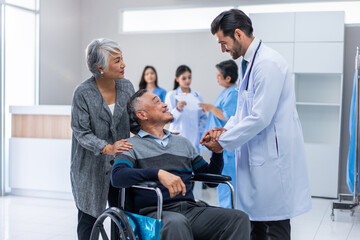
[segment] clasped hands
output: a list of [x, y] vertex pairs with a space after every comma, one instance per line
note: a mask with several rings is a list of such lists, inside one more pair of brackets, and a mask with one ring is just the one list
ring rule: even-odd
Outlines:
[[[170, 194], [171, 199], [181, 193], [183, 197], [184, 196], [186, 195], [186, 187], [181, 178], [180, 177], [161, 169], [160, 169], [158, 173], [158, 178], [161, 184], [167, 188]], [[202, 138], [201, 137], [200, 143], [205, 146], [211, 151], [217, 153], [221, 153], [223, 152], [223, 148], [221, 146], [218, 142], [220, 135], [224, 133], [227, 129], [220, 127], [216, 127], [205, 132], [205, 133]]]
[[220, 135], [227, 131], [225, 128], [221, 127], [215, 127], [205, 132], [200, 141], [200, 144], [206, 147], [211, 151], [217, 153], [221, 153], [223, 152], [223, 148], [222, 147], [218, 142]]

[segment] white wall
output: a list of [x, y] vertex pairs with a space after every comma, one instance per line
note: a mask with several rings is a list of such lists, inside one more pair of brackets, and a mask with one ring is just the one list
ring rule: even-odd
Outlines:
[[80, 0], [46, 0], [41, 1], [40, 12], [40, 70], [39, 74], [40, 80], [40, 97], [39, 95], [40, 104], [57, 105], [64, 105], [71, 104], [73, 91], [75, 87], [81, 80], [81, 59], [83, 56], [81, 48], [80, 10], [81, 6]]
[[[41, 0], [40, 33], [40, 104], [64, 105], [71, 104], [74, 87], [90, 76], [84, 60], [84, 51], [87, 45], [92, 39], [103, 37], [114, 39], [119, 42], [122, 48], [127, 66], [125, 76], [133, 82], [136, 89], [144, 65], [153, 64], [158, 70], [160, 85], [167, 90], [172, 90], [175, 69], [180, 64], [187, 64], [192, 68], [194, 81], [192, 87], [201, 92], [206, 102], [213, 102], [221, 89], [216, 83], [214, 65], [220, 61], [229, 59], [229, 54], [220, 54], [220, 49], [210, 32], [197, 32], [166, 34], [154, 35], [155, 34], [122, 35], [118, 33], [119, 8], [149, 8], [170, 6], [191, 6], [195, 7], [204, 6], [245, 5], [250, 4], [263, 3], [263, 0], [195, 0], [139, 0], [135, 1], [123, 0]], [[289, 0], [278, 0], [270, 2], [290, 2]], [[305, 2], [309, 0], [293, 0], [292, 2]]]
[[[137, 90], [142, 71], [145, 65], [152, 65], [157, 69], [159, 80], [159, 85], [167, 90], [172, 90], [176, 68], [182, 64], [186, 64], [192, 69], [193, 77], [192, 88], [200, 92], [204, 99], [204, 101], [213, 103], [222, 89], [217, 83], [216, 78], [216, 70], [215, 65], [221, 61], [229, 59], [231, 55], [221, 53], [219, 44], [214, 36], [208, 31], [197, 32], [179, 33], [145, 34], [119, 34], [118, 29], [119, 9], [125, 6], [121, 1], [103, 1], [104, 4], [98, 6], [96, 0], [90, 1], [83, 1], [82, 10], [82, 41], [81, 48], [85, 49], [87, 45], [92, 39], [97, 38], [104, 37], [112, 39], [119, 43], [123, 52], [125, 63], [127, 66], [125, 70], [125, 77], [129, 79]], [[90, 75], [86, 67], [84, 58], [82, 58], [82, 78], [86, 80]]]
[[[40, 33], [40, 104], [64, 105], [71, 104], [73, 91], [77, 85], [91, 76], [87, 68], [84, 55], [85, 49], [91, 40], [102, 37], [112, 39], [118, 42], [122, 48], [126, 64], [125, 75], [134, 85], [137, 90], [142, 71], [145, 65], [152, 65], [157, 69], [159, 77], [159, 85], [167, 90], [172, 90], [175, 71], [178, 65], [185, 64], [193, 70], [193, 79], [192, 88], [202, 94], [205, 102], [213, 103], [222, 89], [216, 82], [216, 73], [215, 64], [230, 58], [229, 54], [222, 54], [215, 38], [209, 31], [181, 33], [147, 34], [118, 34], [119, 22], [119, 9], [123, 8], [163, 6], [182, 5], [200, 6], [206, 4], [214, 5], [210, 0], [201, 0], [196, 2], [183, 0], [179, 1], [171, 0], [172, 1], [158, 0], [154, 1], [96, 0], [43, 0], [41, 4]], [[235, 5], [235, 1], [217, 1], [217, 5], [230, 2]]]

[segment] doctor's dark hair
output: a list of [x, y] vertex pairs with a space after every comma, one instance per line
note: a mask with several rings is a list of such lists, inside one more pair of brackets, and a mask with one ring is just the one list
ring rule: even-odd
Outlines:
[[[176, 78], [180, 77], [183, 73], [188, 72], [190, 72], [191, 75], [191, 70], [188, 66], [184, 65], [180, 65], [177, 69], [175, 75]], [[174, 90], [178, 88], [179, 87], [179, 83], [178, 83], [175, 78], [174, 83], [174, 88], [173, 88]]]
[[142, 75], [139, 85], [139, 89], [146, 89], [146, 86], [147, 84], [145, 80], [145, 71], [148, 69], [152, 69], [154, 71], [155, 75], [155, 86], [158, 87], [158, 76], [156, 70], [153, 66], [148, 66], [150, 65], [146, 66], [145, 65], [143, 72], [142, 71]]
[[236, 29], [239, 29], [245, 33], [248, 37], [252, 37], [253, 29], [251, 20], [243, 11], [236, 9], [230, 9], [232, 10], [225, 11], [220, 14], [215, 18], [211, 24], [211, 32], [214, 36], [219, 30], [222, 30], [224, 35], [224, 36], [228, 36], [235, 40], [234, 33]]
[[220, 71], [224, 78], [228, 77], [229, 75], [231, 78], [230, 83], [234, 83], [237, 81], [238, 77], [238, 67], [235, 61], [231, 60], [225, 60], [227, 61], [223, 61], [218, 64], [216, 64], [216, 68]]
[[139, 119], [136, 115], [136, 113], [138, 110], [135, 105], [139, 101], [141, 96], [148, 91], [144, 90], [146, 89], [141, 89], [132, 95], [127, 104], [127, 111], [129, 115], [130, 123], [130, 130], [133, 134], [137, 134], [140, 130], [140, 126]]

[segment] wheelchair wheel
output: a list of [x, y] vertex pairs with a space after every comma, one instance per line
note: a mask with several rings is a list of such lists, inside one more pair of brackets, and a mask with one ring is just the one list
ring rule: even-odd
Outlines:
[[123, 213], [120, 209], [113, 207], [111, 207], [103, 212], [97, 219], [92, 229], [90, 240], [98, 240], [101, 234], [102, 239], [106, 240], [110, 240], [106, 233], [104, 228], [103, 223], [108, 216], [114, 223], [115, 223], [119, 230], [119, 239], [122, 240], [136, 240], [132, 227], [124, 212]]

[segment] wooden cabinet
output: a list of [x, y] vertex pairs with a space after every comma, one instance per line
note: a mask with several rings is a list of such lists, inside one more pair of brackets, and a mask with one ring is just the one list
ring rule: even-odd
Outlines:
[[9, 108], [12, 115], [12, 133], [9, 142], [9, 159], [10, 185], [12, 194], [26, 196], [45, 197], [63, 199], [72, 199], [70, 179], [71, 145], [71, 137], [72, 133], [70, 123], [71, 106], [14, 106]]

